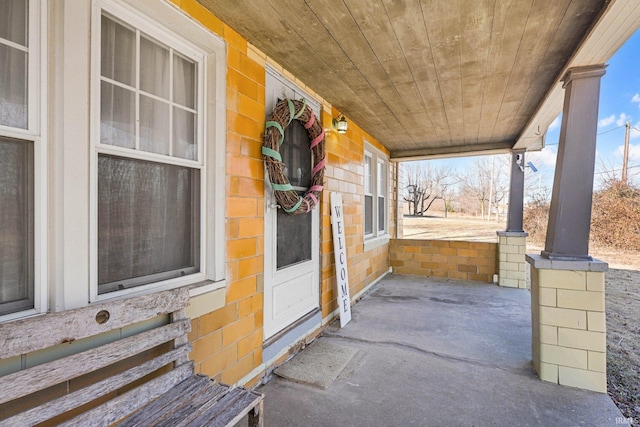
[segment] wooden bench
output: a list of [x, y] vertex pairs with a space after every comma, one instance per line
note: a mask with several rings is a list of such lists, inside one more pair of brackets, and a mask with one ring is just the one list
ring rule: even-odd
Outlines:
[[188, 290], [178, 289], [0, 324], [0, 372], [11, 372], [0, 377], [0, 426], [29, 426], [42, 423], [49, 425], [104, 426], [115, 424], [126, 426], [222, 426], [235, 425], [248, 415], [249, 426], [262, 426], [263, 395], [241, 388], [231, 388], [194, 373], [193, 363], [187, 358], [191, 348], [187, 336], [191, 326], [184, 309], [189, 303]]

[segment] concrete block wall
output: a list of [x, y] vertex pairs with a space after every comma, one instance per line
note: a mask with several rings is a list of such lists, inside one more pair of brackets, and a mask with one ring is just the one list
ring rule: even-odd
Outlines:
[[537, 256], [527, 256], [531, 266], [532, 326], [532, 344], [534, 368], [542, 380], [569, 386], [606, 393], [607, 389], [606, 370], [606, 334], [604, 272], [607, 264], [600, 262], [565, 262], [564, 267], [569, 268], [581, 267], [581, 270], [571, 269], [560, 269], [562, 262], [545, 260]]
[[493, 243], [435, 240], [399, 239], [391, 240], [390, 254], [390, 263], [394, 273], [486, 282], [493, 282], [493, 275], [497, 273], [497, 244]]
[[527, 233], [518, 233], [506, 232], [498, 232], [498, 273], [499, 277], [498, 284], [501, 286], [519, 288], [526, 288], [526, 263], [525, 258]]

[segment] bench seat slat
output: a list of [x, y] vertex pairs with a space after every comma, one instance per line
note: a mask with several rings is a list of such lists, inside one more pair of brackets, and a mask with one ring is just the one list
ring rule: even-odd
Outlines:
[[176, 424], [176, 426], [200, 427], [205, 426], [213, 427], [235, 425], [256, 406], [262, 401], [263, 396], [257, 393], [239, 388], [230, 390], [227, 394], [217, 401], [210, 403], [209, 407], [196, 418], [187, 422]]
[[147, 375], [187, 354], [191, 349], [191, 345], [186, 345], [179, 348], [163, 354], [141, 365], [132, 368], [119, 374], [96, 383], [92, 385], [16, 415], [8, 419], [0, 421], [0, 427], [11, 427], [19, 425], [34, 425], [55, 417], [92, 401], [117, 390]]
[[[119, 427], [126, 427], [140, 425], [156, 425], [184, 407], [187, 406], [196, 406], [201, 404], [205, 401], [203, 397], [207, 394], [203, 392], [211, 382], [207, 377], [194, 375], [133, 414], [118, 424]], [[214, 398], [226, 392], [228, 387], [215, 383], [214, 392], [211, 396]]]
[[[8, 322], [0, 324], [0, 347], [3, 359], [43, 349], [73, 340], [77, 340], [104, 333], [182, 309], [188, 304], [189, 299], [188, 290], [184, 288], [161, 292], [126, 299], [119, 301], [112, 301], [100, 304], [93, 304], [87, 307]], [[102, 310], [108, 311], [110, 315], [109, 320], [102, 324], [95, 322], [95, 315]]]
[[177, 368], [140, 386], [114, 398], [60, 425], [67, 427], [104, 426], [113, 424], [139, 409], [166, 392], [189, 377], [193, 375], [193, 364], [184, 364]]
[[152, 330], [135, 335], [89, 350], [50, 362], [35, 366], [29, 369], [10, 374], [0, 378], [0, 390], [4, 390], [0, 397], [0, 404], [16, 399], [102, 368], [169, 341], [188, 332], [190, 328], [190, 321], [185, 320], [173, 323]]

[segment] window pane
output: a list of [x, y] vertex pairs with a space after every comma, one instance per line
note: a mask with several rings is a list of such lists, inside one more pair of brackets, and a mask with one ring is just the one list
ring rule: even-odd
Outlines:
[[281, 209], [277, 209], [277, 269], [281, 269], [301, 262], [311, 260], [312, 256], [311, 252], [312, 231], [312, 215], [292, 215], [288, 214]]
[[131, 148], [135, 148], [135, 93], [131, 91], [104, 81], [101, 84], [101, 143], [123, 147]]
[[196, 134], [196, 117], [193, 113], [174, 107], [173, 124], [173, 156], [196, 161], [197, 157]]
[[28, 38], [28, 1], [24, 0], [4, 0], [0, 2], [0, 37], [26, 47]]
[[174, 74], [173, 79], [174, 83], [174, 102], [178, 103], [188, 108], [195, 109], [195, 103], [196, 95], [195, 91], [196, 73], [196, 68], [194, 63], [174, 54]]
[[373, 233], [373, 196], [369, 195], [365, 195], [365, 235]]
[[385, 187], [386, 183], [386, 179], [385, 166], [383, 162], [378, 162], [377, 177], [378, 182], [377, 189], [377, 195], [380, 196], [384, 196], [386, 195], [386, 191]]
[[140, 100], [140, 149], [143, 151], [168, 155], [169, 153], [170, 134], [169, 130], [170, 120], [170, 109], [169, 105], [163, 102], [141, 95]]
[[284, 140], [280, 148], [280, 153], [285, 165], [284, 172], [293, 186], [301, 188], [309, 188], [311, 181], [311, 170], [312, 156], [309, 147], [309, 140], [307, 132], [298, 120], [293, 120], [286, 129]]
[[378, 231], [384, 231], [385, 229], [385, 198], [383, 197], [378, 197]]
[[124, 26], [102, 15], [101, 42], [101, 72], [103, 76], [134, 87], [136, 78], [135, 73], [136, 45], [136, 37], [135, 32]]
[[200, 222], [200, 203], [199, 199], [200, 175], [199, 170], [177, 166], [104, 155], [100, 155], [98, 162], [98, 271], [99, 294], [116, 290], [199, 272]]
[[16, 141], [0, 138], [0, 314], [6, 314], [34, 307], [34, 258], [33, 231], [34, 227], [33, 204], [34, 197], [33, 186], [33, 144], [28, 142]]
[[28, 110], [27, 105], [27, 53], [0, 43], [0, 125], [15, 127], [25, 129], [27, 125]]
[[169, 64], [169, 50], [144, 37], [140, 37], [140, 89], [147, 92], [168, 100], [169, 98], [169, 85], [170, 81]]
[[371, 162], [372, 160], [370, 156], [365, 155], [364, 174], [364, 190], [365, 194], [371, 194], [372, 192], [372, 181], [371, 166]]

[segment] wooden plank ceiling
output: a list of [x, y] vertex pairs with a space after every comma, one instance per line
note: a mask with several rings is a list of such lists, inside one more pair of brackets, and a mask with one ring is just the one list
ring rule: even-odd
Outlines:
[[514, 145], [586, 35], [608, 4], [609, 0], [259, 0], [249, 1], [227, 0], [197, 0], [254, 45], [287, 69], [316, 92], [386, 146], [395, 158], [504, 149]]

